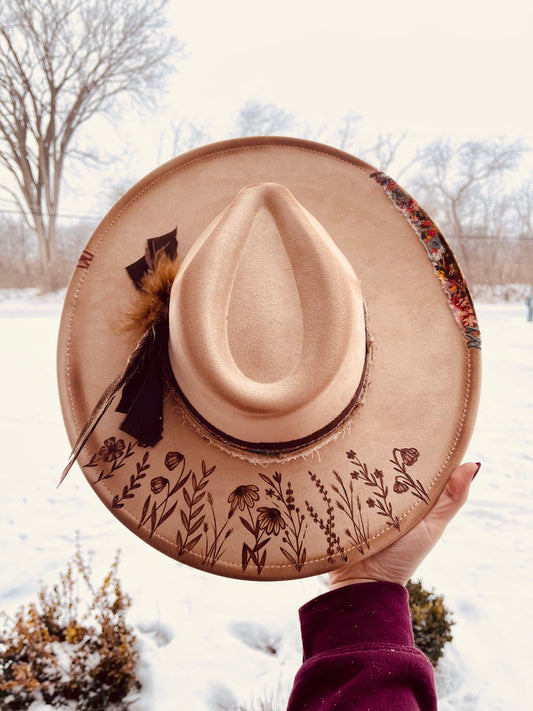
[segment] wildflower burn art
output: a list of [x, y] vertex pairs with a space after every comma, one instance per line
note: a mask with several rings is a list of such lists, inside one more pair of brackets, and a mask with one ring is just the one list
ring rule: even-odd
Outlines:
[[[202, 459], [198, 470], [194, 470], [180, 451], [168, 450], [161, 465], [151, 462], [152, 452], [137, 441], [108, 436], [83, 469], [96, 473], [91, 479], [94, 488], [104, 485], [112, 489], [112, 510], [122, 509], [131, 499], [138, 499], [141, 512], [136, 528], [144, 530], [149, 540], [158, 534], [173, 542], [174, 555], [178, 560], [186, 554], [194, 554], [200, 567], [210, 571], [222, 560], [229, 540], [240, 544], [242, 573], [253, 570], [259, 578], [272, 560], [279, 560], [280, 553], [287, 565], [300, 572], [308, 559], [306, 541], [311, 530], [325, 538], [327, 559], [331, 565], [348, 560], [348, 554], [355, 550], [362, 555], [369, 549], [372, 536], [371, 520], [379, 517], [387, 528], [392, 527], [400, 532], [400, 517], [396, 510], [397, 501], [407, 495], [426, 505], [430, 504], [428, 493], [413, 472], [419, 460], [419, 451], [411, 447], [393, 449], [387, 468], [370, 467], [353, 449], [345, 452], [349, 470], [342, 475], [333, 471], [334, 484], [327, 486], [315, 471], [302, 471], [313, 483], [316, 496], [303, 497], [293, 479], [287, 480], [281, 470], [268, 474], [261, 472], [228, 491], [226, 497], [227, 509], [224, 515], [214, 506], [213, 481], [222, 475]], [[361, 483], [368, 491], [368, 495], [361, 496]]]

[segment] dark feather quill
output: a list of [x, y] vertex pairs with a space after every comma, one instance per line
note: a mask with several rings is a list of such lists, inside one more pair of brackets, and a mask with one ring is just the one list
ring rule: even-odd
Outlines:
[[146, 446], [153, 446], [160, 440], [163, 428], [163, 373], [168, 342], [168, 305], [172, 284], [178, 270], [176, 229], [167, 234], [148, 240], [145, 256], [125, 268], [137, 290], [137, 297], [125, 319], [127, 328], [143, 332], [120, 375], [109, 385], [99, 399], [75, 442], [67, 464], [62, 473], [58, 486], [62, 483], [96, 427], [120, 391], [122, 395], [116, 410], [127, 415], [121, 425], [121, 429]]
[[89, 417], [85, 423], [76, 441], [73, 446], [69, 459], [62, 473], [58, 486], [59, 487], [66, 477], [89, 438], [119, 391], [139, 373], [145, 360], [147, 346], [152, 338], [151, 333], [147, 332], [143, 336], [138, 343], [130, 357], [122, 373], [108, 386], [99, 399]]

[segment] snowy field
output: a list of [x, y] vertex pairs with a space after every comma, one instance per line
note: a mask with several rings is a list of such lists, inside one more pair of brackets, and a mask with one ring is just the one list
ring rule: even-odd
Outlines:
[[[0, 564], [0, 609], [12, 613], [19, 605], [33, 599], [41, 581], [54, 583], [73, 553], [77, 530], [84, 550], [94, 552], [95, 582], [100, 582], [119, 547], [122, 551], [120, 577], [133, 602], [129, 617], [140, 643], [142, 690], [131, 706], [132, 711], [229, 711], [253, 700], [277, 695], [282, 709], [301, 656], [297, 618], [297, 607], [326, 589], [322, 578], [280, 583], [255, 583], [227, 580], [199, 572], [171, 561], [136, 539], [105, 510], [76, 467], [59, 490], [55, 487], [69, 451], [56, 393], [55, 350], [62, 295], [39, 298], [28, 292], [0, 292], [0, 388], [2, 403], [0, 418], [1, 467]], [[525, 711], [532, 709], [533, 615], [533, 323], [527, 323], [524, 304], [481, 304], [477, 304], [484, 343], [484, 383], [478, 424], [467, 458], [483, 464], [465, 508], [419, 571], [425, 586], [444, 594], [447, 605], [454, 611], [454, 638], [436, 672], [441, 711]], [[34, 704], [31, 711], [44, 711], [45, 705]], [[268, 645], [278, 650], [276, 656], [265, 651]]]

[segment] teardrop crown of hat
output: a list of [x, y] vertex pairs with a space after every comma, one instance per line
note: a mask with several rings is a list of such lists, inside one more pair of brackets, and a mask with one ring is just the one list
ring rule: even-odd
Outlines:
[[334, 429], [351, 414], [361, 395], [368, 360], [364, 305], [359, 282], [352, 267], [323, 227], [282, 184], [264, 183], [245, 187], [203, 232], [187, 255], [172, 286], [169, 308], [169, 359], [176, 388], [195, 418], [214, 436], [250, 451], [275, 453], [307, 446]]

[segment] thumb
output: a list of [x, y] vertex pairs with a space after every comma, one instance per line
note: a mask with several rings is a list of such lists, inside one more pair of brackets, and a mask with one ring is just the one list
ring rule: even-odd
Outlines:
[[[404, 544], [412, 547], [412, 562], [417, 563], [413, 567], [413, 571], [435, 545], [442, 535], [450, 522], [459, 511], [467, 499], [470, 485], [480, 468], [481, 463], [465, 463], [455, 469], [434, 507], [418, 525], [404, 537]], [[413, 544], [413, 533], [417, 543]], [[397, 543], [401, 544], [402, 540]]]
[[399, 583], [404, 585], [441, 536], [449, 523], [467, 499], [470, 483], [479, 470], [480, 464], [469, 463], [456, 467], [433, 509], [411, 530], [388, 547], [365, 560], [347, 564], [330, 573], [330, 589], [358, 582], [382, 580]]
[[455, 469], [450, 478], [445, 488], [434, 507], [427, 517], [431, 521], [427, 521], [428, 525], [432, 523], [444, 528], [452, 519], [467, 500], [470, 484], [478, 472], [481, 465], [480, 463], [465, 463]]

